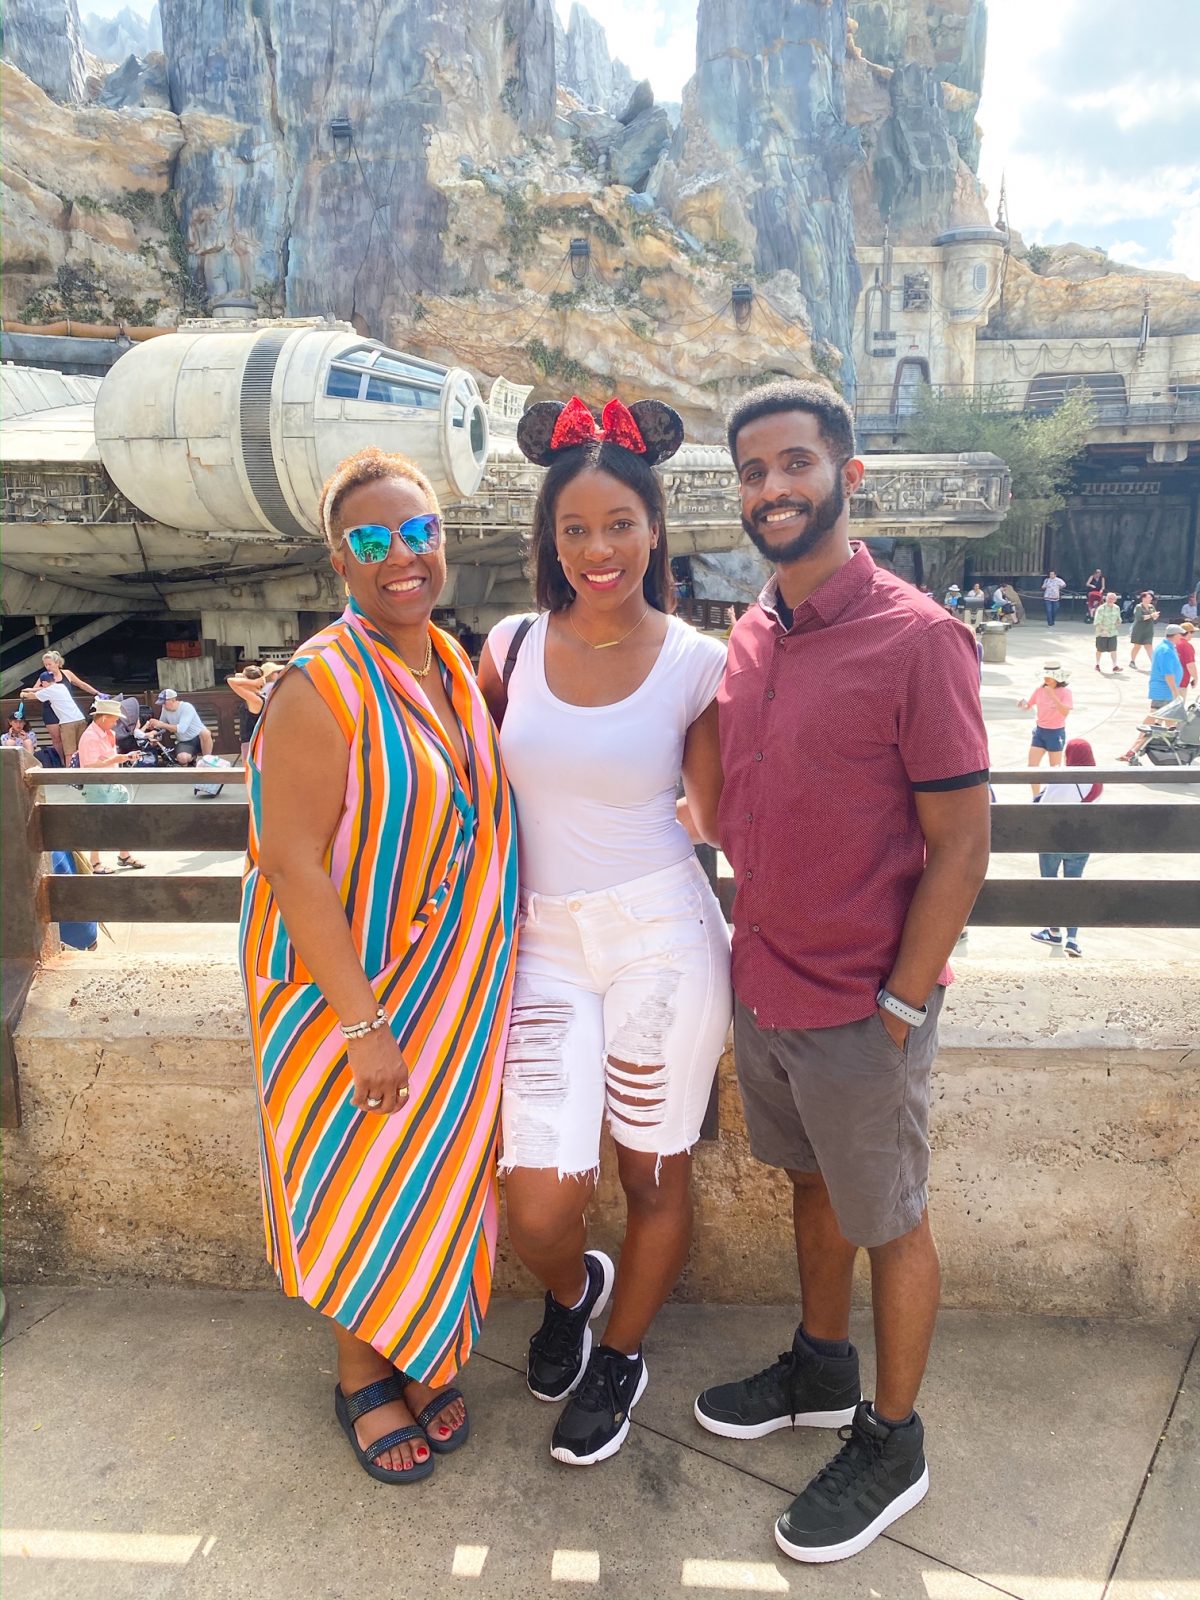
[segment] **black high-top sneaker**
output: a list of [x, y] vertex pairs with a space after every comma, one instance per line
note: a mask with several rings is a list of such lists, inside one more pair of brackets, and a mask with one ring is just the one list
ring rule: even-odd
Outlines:
[[846, 1357], [827, 1357], [803, 1346], [782, 1353], [776, 1362], [751, 1377], [704, 1390], [697, 1399], [693, 1410], [697, 1421], [710, 1432], [729, 1438], [757, 1439], [779, 1429], [804, 1426], [837, 1428], [850, 1423], [861, 1398], [858, 1351], [851, 1345]]
[[634, 1359], [605, 1345], [599, 1345], [592, 1353], [582, 1380], [561, 1415], [552, 1437], [551, 1456], [568, 1465], [589, 1466], [610, 1457], [619, 1450], [629, 1432], [631, 1412], [643, 1393], [648, 1380], [645, 1363], [640, 1353]]
[[840, 1430], [843, 1448], [777, 1520], [775, 1538], [782, 1552], [804, 1563], [829, 1563], [858, 1554], [889, 1526], [924, 1499], [930, 1482], [923, 1449], [923, 1426], [917, 1414], [903, 1427], [889, 1428], [875, 1419], [865, 1401], [857, 1408], [851, 1426]]
[[591, 1350], [592, 1337], [589, 1322], [600, 1315], [608, 1303], [615, 1276], [612, 1260], [600, 1250], [589, 1250], [583, 1257], [589, 1285], [581, 1304], [575, 1309], [563, 1308], [548, 1292], [545, 1297], [545, 1309], [542, 1324], [530, 1341], [527, 1363], [527, 1380], [530, 1391], [538, 1399], [549, 1402], [559, 1401], [572, 1392], [582, 1376]]

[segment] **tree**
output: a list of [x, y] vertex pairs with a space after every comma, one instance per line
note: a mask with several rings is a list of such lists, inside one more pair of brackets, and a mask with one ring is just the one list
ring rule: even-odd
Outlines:
[[1052, 410], [1041, 413], [1014, 411], [1005, 386], [968, 393], [938, 395], [926, 389], [906, 429], [912, 450], [923, 453], [990, 452], [1004, 460], [1010, 471], [1012, 497], [1006, 521], [996, 533], [982, 540], [921, 540], [926, 580], [936, 594], [943, 582], [958, 577], [965, 553], [984, 554], [997, 549], [1008, 536], [1039, 526], [1065, 505], [1065, 493], [1093, 420], [1092, 405], [1083, 389], [1072, 391]]

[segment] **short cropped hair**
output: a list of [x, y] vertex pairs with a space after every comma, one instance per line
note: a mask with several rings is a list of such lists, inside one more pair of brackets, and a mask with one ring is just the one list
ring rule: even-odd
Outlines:
[[431, 511], [440, 515], [441, 508], [432, 485], [424, 473], [407, 456], [382, 451], [375, 447], [368, 447], [341, 461], [324, 483], [318, 504], [317, 518], [320, 529], [331, 548], [335, 547], [340, 536], [339, 513], [341, 502], [352, 489], [364, 484], [395, 479], [407, 480], [419, 488], [427, 500]]
[[843, 398], [825, 385], [807, 381], [782, 379], [752, 389], [733, 406], [727, 417], [728, 448], [737, 465], [736, 443], [739, 432], [748, 424], [768, 415], [796, 411], [809, 413], [817, 418], [821, 436], [839, 463], [854, 457], [856, 447], [852, 412]]

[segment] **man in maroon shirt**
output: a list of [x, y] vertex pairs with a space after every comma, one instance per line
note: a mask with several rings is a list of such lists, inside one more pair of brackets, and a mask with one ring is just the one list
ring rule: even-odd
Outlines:
[[[848, 1443], [775, 1524], [778, 1545], [798, 1561], [823, 1562], [854, 1555], [925, 1495], [928, 1484], [922, 1424], [914, 1409], [931, 1342], [939, 1295], [939, 1262], [927, 1214], [929, 1081], [950, 954], [985, 875], [989, 849], [988, 750], [980, 708], [975, 640], [951, 615], [903, 581], [876, 567], [866, 547], [850, 542], [849, 498], [862, 479], [850, 412], [839, 396], [817, 385], [782, 381], [750, 392], [730, 414], [729, 433], [747, 535], [777, 567], [757, 603], [734, 627], [719, 703], [724, 782], [720, 837], [735, 874], [733, 965], [737, 1067], [752, 1152], [791, 1178], [802, 1313], [791, 1350], [760, 1374], [703, 1391], [694, 1408], [700, 1424], [726, 1437], [757, 1438], [780, 1427], [851, 1425]], [[857, 1353], [848, 1340], [853, 1267], [859, 1247], [870, 1254], [877, 1374], [874, 1400], [861, 1399]]]

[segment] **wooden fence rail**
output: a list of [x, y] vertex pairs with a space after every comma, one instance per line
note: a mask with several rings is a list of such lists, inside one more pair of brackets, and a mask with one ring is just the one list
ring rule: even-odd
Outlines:
[[[43, 789], [79, 782], [80, 772], [27, 767], [21, 751], [0, 748], [0, 938], [3, 948], [0, 1029], [0, 1127], [19, 1125], [19, 1097], [11, 1039], [53, 924], [62, 921], [231, 923], [240, 915], [240, 879], [199, 874], [91, 876], [55, 876], [46, 870], [44, 852], [52, 850], [243, 852], [247, 822], [242, 768], [222, 772], [227, 797], [217, 802], [187, 799], [179, 805], [52, 805], [43, 803]], [[999, 797], [992, 809], [992, 853], [1034, 856], [1042, 850], [1200, 855], [1200, 794], [1197, 768], [1072, 769], [1079, 780], [1120, 787], [1172, 787], [1181, 797], [1163, 805], [1111, 799], [1093, 807], [1036, 806], [1003, 798], [1006, 788], [1030, 784], [1029, 768], [992, 773]], [[988, 878], [971, 913], [970, 926], [1032, 925], [1187, 929], [1200, 927], [1200, 882], [1191, 877], [1103, 879]], [[138, 787], [190, 789], [198, 775], [193, 768], [136, 769], [127, 780]], [[733, 906], [734, 880], [722, 876], [715, 887], [727, 916]]]

